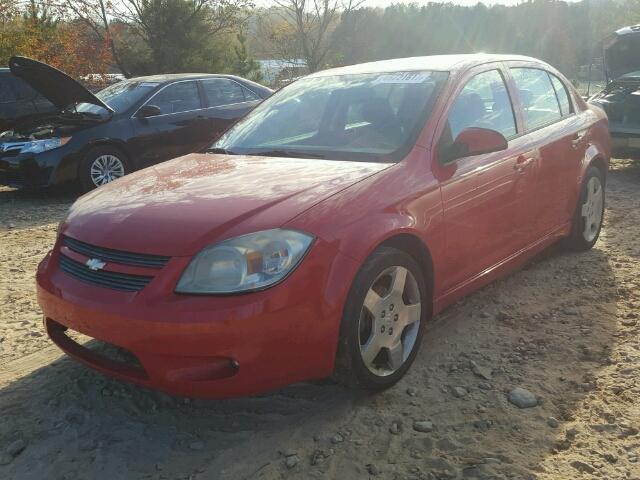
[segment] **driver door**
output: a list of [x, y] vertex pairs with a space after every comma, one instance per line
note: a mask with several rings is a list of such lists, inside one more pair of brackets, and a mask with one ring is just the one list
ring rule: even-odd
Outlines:
[[443, 293], [447, 294], [463, 286], [521, 249], [529, 242], [532, 206], [531, 199], [533, 193], [537, 154], [536, 150], [526, 150], [517, 135], [519, 131], [514, 109], [501, 66], [494, 65], [492, 69], [471, 73], [450, 104], [443, 129], [438, 143], [439, 147], [449, 145], [463, 129], [474, 127], [487, 128], [501, 133], [509, 141], [507, 150], [503, 151], [460, 158], [449, 164], [438, 164], [436, 169], [440, 174], [445, 229], [447, 278]]

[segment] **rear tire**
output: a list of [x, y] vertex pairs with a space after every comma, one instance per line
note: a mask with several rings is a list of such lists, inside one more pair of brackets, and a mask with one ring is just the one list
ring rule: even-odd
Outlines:
[[402, 378], [416, 357], [421, 343], [428, 310], [426, 294], [427, 290], [424, 276], [417, 262], [408, 254], [394, 248], [380, 247], [364, 262], [353, 283], [343, 313], [334, 377], [338, 382], [351, 387], [357, 387], [372, 391], [379, 391], [390, 387]]
[[123, 176], [131, 172], [129, 161], [125, 153], [116, 147], [109, 145], [93, 147], [86, 153], [80, 168], [79, 177], [80, 183], [83, 191], [87, 192]]
[[591, 249], [597, 241], [601, 230], [604, 216], [605, 200], [605, 183], [604, 176], [600, 169], [592, 166], [588, 169], [583, 182], [579, 198], [574, 215], [571, 232], [566, 242], [568, 248], [575, 251], [585, 251]]

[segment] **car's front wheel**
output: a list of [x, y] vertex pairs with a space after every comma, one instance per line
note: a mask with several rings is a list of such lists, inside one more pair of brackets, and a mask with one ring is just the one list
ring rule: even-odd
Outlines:
[[392, 386], [404, 375], [415, 358], [420, 345], [427, 312], [426, 286], [424, 276], [418, 264], [410, 255], [397, 249], [384, 247], [375, 251], [360, 269], [350, 291], [343, 315], [341, 333], [336, 361], [335, 376], [341, 383], [370, 390], [380, 390]]
[[117, 179], [122, 177], [130, 172], [128, 159], [124, 153], [115, 147], [109, 146], [101, 146], [90, 149], [85, 156], [81, 166], [80, 177], [81, 184], [84, 191], [89, 191]]

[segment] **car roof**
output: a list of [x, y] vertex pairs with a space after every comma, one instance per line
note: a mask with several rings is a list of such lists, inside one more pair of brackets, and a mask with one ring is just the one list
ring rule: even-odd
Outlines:
[[450, 72], [464, 70], [474, 66], [492, 62], [517, 61], [535, 62], [547, 66], [544, 62], [531, 57], [516, 55], [482, 54], [457, 54], [455, 55], [441, 55], [401, 58], [359, 64], [331, 69], [315, 73], [309, 76], [321, 76], [369, 73], [378, 73], [421, 70], [444, 71]]
[[191, 79], [220, 78], [225, 78], [238, 79], [240, 78], [230, 75], [198, 73], [178, 73], [174, 74], [162, 74], [136, 77], [129, 79], [134, 81], [155, 82], [159, 83]]

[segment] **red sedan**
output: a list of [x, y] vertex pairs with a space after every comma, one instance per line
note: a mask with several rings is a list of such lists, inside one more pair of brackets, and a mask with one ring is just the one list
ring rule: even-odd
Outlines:
[[[226, 133], [207, 153], [189, 155], [136, 172], [78, 199], [61, 225], [55, 247], [40, 264], [37, 275], [39, 299], [49, 337], [71, 356], [109, 375], [180, 395], [216, 398], [252, 394], [299, 381], [335, 375], [340, 381], [372, 390], [390, 387], [404, 375], [418, 352], [426, 321], [455, 300], [521, 265], [542, 249], [561, 239], [573, 250], [587, 250], [595, 244], [602, 224], [605, 182], [610, 152], [607, 118], [598, 107], [587, 105], [558, 71], [538, 60], [518, 56], [466, 55], [398, 59], [329, 70], [305, 77], [277, 92]], [[69, 331], [76, 331], [129, 352], [116, 356], [76, 341]]]

